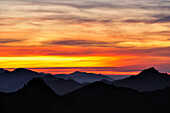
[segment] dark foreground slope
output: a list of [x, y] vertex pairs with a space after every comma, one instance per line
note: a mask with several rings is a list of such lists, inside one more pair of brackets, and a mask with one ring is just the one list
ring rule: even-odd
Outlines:
[[153, 104], [154, 103], [158, 106], [156, 106], [159, 111], [157, 112], [160, 113], [170, 113], [170, 88], [168, 87], [162, 90], [158, 90], [150, 92], [145, 92], [143, 93], [149, 97], [149, 98], [153, 100]]
[[[1, 111], [0, 113], [58, 113], [65, 113], [70, 112], [68, 113], [73, 113], [76, 111], [72, 111], [70, 105], [60, 96], [54, 93], [54, 91], [40, 78], [34, 78], [23, 88], [18, 91], [14, 93], [4, 94], [6, 93], [0, 93], [0, 105]], [[67, 105], [67, 109], [65, 108]]]
[[170, 97], [170, 89], [168, 88], [162, 90], [142, 93], [132, 89], [120, 87], [116, 87], [100, 82], [92, 83], [83, 87], [64, 96], [60, 96], [54, 93], [54, 91], [45, 83], [43, 79], [39, 78], [33, 78], [30, 82], [17, 92], [8, 94], [4, 93], [0, 93], [0, 113], [169, 113], [170, 111], [170, 101], [169, 103]]
[[77, 108], [79, 108], [82, 110], [79, 112], [84, 113], [149, 113], [157, 111], [152, 103], [152, 100], [148, 98], [148, 97], [137, 91], [131, 89], [125, 88], [120, 88], [100, 82], [95, 82], [71, 93], [64, 96], [67, 99], [76, 104]]

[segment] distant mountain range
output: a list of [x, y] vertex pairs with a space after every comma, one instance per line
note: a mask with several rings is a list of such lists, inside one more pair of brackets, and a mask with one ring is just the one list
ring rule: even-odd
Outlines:
[[[95, 80], [97, 74], [88, 73], [82, 72], [75, 72], [71, 74], [67, 75], [55, 75], [38, 73], [33, 71], [21, 68], [15, 70], [11, 72], [6, 70], [0, 69], [0, 85], [1, 89], [0, 94], [0, 113], [64, 113], [122, 113], [170, 113], [170, 76], [165, 73], [161, 73], [157, 70], [152, 67], [144, 70], [137, 75], [128, 77], [124, 79], [112, 81], [111, 79], [106, 77], [102, 75], [99, 75], [99, 78]], [[12, 93], [5, 93], [4, 91], [8, 92], [13, 91]], [[86, 80], [81, 80], [84, 78]]]
[[65, 79], [69, 79], [69, 78], [74, 80], [80, 83], [84, 83], [87, 82], [91, 83], [96, 81], [105, 80], [112, 82], [113, 80], [113, 79], [107, 76], [100, 74], [89, 73], [77, 71], [75, 72], [67, 75], [65, 74], [61, 74], [55, 75], [56, 77]]
[[153, 67], [150, 68], [146, 69], [145, 69], [137, 75], [135, 76], [131, 76], [124, 79], [116, 80], [115, 81], [111, 78], [107, 76], [99, 74], [89, 73], [77, 71], [73, 73], [69, 74], [59, 74], [55, 75], [35, 72], [27, 69], [21, 68], [15, 69], [14, 71], [10, 71], [2, 69], [0, 69], [0, 91], [3, 92], [14, 92], [21, 88], [29, 81], [34, 78], [41, 78], [52, 88], [55, 93], [60, 95], [64, 95], [80, 88], [91, 83], [98, 81], [100, 81], [107, 84], [116, 86], [121, 87], [125, 87], [134, 89], [140, 91], [150, 91], [154, 90], [163, 89], [167, 87], [170, 87], [170, 76], [166, 73], [161, 73]]
[[170, 112], [169, 106], [170, 108], [170, 88], [168, 88], [161, 90], [146, 92], [142, 93], [132, 89], [120, 87], [114, 87], [116, 86], [106, 84], [102, 82], [97, 82], [91, 83], [81, 88], [74, 91], [63, 96], [57, 95], [45, 82], [42, 78], [34, 78], [27, 83], [24, 87], [16, 92], [12, 93], [0, 93], [0, 113], [56, 113], [111, 113], [166, 113]]
[[90, 83], [91, 82], [99, 81], [104, 79], [106, 80], [113, 81], [113, 79], [109, 77], [99, 74], [88, 73], [84, 72], [79, 72], [77, 71], [73, 73], [66, 75], [62, 74], [58, 75], [47, 74], [35, 72], [27, 69], [22, 68], [18, 68], [13, 71], [3, 70], [5, 69], [0, 69], [0, 91], [3, 92], [14, 92], [21, 88], [29, 81], [34, 78], [38, 78], [37, 77], [44, 79], [45, 81], [57, 94], [62, 95], [66, 94], [82, 87], [85, 85]]

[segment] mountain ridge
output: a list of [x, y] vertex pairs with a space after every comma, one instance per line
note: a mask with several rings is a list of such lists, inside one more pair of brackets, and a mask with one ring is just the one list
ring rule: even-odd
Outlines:
[[145, 69], [137, 75], [135, 77], [134, 75], [120, 80], [116, 80], [112, 82], [112, 85], [118, 86], [131, 88], [134, 89], [141, 91], [148, 91], [153, 90], [164, 89], [165, 87], [169, 87], [170, 85], [170, 76], [166, 73], [161, 73], [157, 70], [155, 68], [151, 67], [152, 68]]

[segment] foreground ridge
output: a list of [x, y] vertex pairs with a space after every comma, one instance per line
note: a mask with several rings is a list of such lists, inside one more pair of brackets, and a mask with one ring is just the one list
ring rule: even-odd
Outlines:
[[16, 92], [12, 93], [0, 93], [0, 107], [1, 113], [24, 113], [22, 112], [28, 113], [33, 112], [33, 113], [37, 112], [48, 113], [46, 112], [54, 113], [58, 112], [63, 113], [95, 113], [93, 112], [102, 113], [108, 112], [121, 113], [147, 113], [156, 112], [154, 113], [170, 112], [169, 108], [170, 106], [170, 93], [170, 87], [163, 90], [153, 91], [143, 93], [133, 90], [129, 88], [117, 87], [101, 82], [95, 82], [87, 85], [77, 90], [63, 96], [60, 96], [54, 93], [54, 92], [45, 82], [42, 78], [34, 78], [26, 84], [23, 88]]

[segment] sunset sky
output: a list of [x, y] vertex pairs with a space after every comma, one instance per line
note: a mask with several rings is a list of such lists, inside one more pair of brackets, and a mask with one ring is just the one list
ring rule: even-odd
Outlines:
[[69, 73], [76, 70], [113, 75], [127, 75], [136, 74], [141, 70], [153, 66], [160, 70], [160, 71], [170, 73], [170, 0], [0, 0], [0, 68], [30, 68], [39, 71], [54, 73]]

